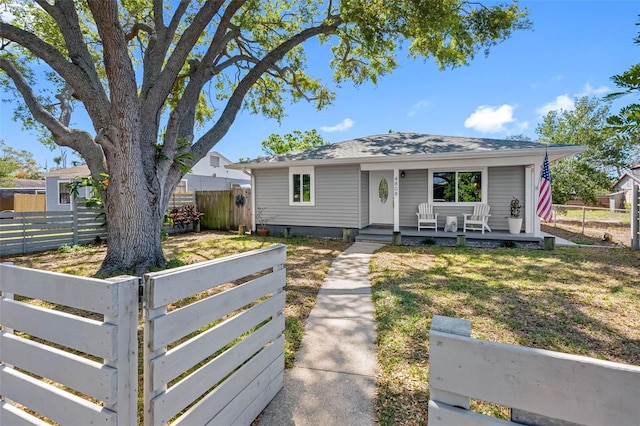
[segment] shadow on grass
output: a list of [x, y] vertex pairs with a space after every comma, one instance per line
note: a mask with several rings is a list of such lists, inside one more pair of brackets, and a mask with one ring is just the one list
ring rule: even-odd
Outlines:
[[373, 261], [373, 295], [379, 332], [378, 353], [381, 370], [377, 408], [381, 424], [423, 424], [427, 414], [428, 386], [428, 336], [432, 315], [442, 315], [470, 319], [474, 337], [495, 341], [583, 355], [632, 364], [640, 364], [640, 341], [635, 325], [640, 318], [640, 285], [637, 281], [637, 268], [640, 263], [640, 254], [622, 249], [562, 249], [551, 252], [536, 250], [446, 248], [442, 247], [423, 248], [389, 247], [377, 253]]

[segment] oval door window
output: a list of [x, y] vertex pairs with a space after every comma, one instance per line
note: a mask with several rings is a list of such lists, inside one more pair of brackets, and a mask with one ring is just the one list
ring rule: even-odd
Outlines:
[[389, 189], [388, 183], [386, 179], [382, 178], [379, 184], [379, 198], [381, 203], [384, 204], [386, 203], [388, 199]]

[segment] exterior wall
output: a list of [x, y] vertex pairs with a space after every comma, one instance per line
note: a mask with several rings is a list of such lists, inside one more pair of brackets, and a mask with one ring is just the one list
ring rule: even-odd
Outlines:
[[[72, 211], [72, 204], [59, 204], [59, 183], [64, 182], [68, 183], [71, 179], [58, 177], [45, 177], [46, 186], [46, 207], [47, 211]], [[79, 188], [79, 197], [85, 197], [89, 196], [90, 192], [89, 188], [85, 187], [83, 188]]]
[[417, 226], [417, 217], [416, 215], [418, 204], [427, 202], [428, 190], [428, 174], [426, 169], [422, 170], [405, 170], [405, 178], [400, 177], [400, 226]]
[[[235, 181], [242, 181], [241, 184], [248, 184], [250, 180], [248, 176], [240, 170], [228, 169], [225, 166], [232, 163], [229, 160], [217, 152], [214, 151], [210, 152], [193, 166], [188, 175], [197, 175], [205, 177], [209, 177], [225, 179], [231, 179]], [[212, 165], [212, 156], [214, 159], [213, 163], [218, 165]], [[229, 186], [228, 186], [222, 189], [229, 189]], [[198, 188], [195, 190], [207, 190]]]
[[245, 179], [241, 180], [237, 179], [232, 179], [220, 177], [205, 176], [190, 174], [186, 174], [183, 179], [187, 181], [187, 191], [206, 191], [229, 190], [231, 187], [232, 183], [237, 183], [241, 185], [250, 184], [250, 179]]
[[361, 197], [360, 206], [361, 209], [360, 214], [360, 227], [367, 227], [370, 223], [369, 206], [369, 171], [361, 171], [360, 176]]
[[[510, 213], [510, 201], [515, 195], [520, 201], [522, 206], [521, 213], [524, 218], [525, 192], [525, 178], [523, 166], [512, 166], [508, 167], [488, 167], [488, 203], [491, 207], [489, 225], [492, 229], [501, 230], [508, 229], [507, 218]], [[408, 226], [413, 227], [417, 226], [417, 218], [415, 214], [419, 203], [427, 202], [428, 190], [428, 175], [427, 170], [405, 170], [405, 178], [400, 179], [400, 226]], [[438, 214], [438, 229], [443, 229], [446, 221], [446, 216], [458, 216], [458, 228], [462, 229], [463, 214], [472, 212], [473, 208], [469, 206], [441, 205], [434, 203], [435, 209]]]
[[514, 166], [510, 167], [501, 167], [489, 168], [489, 198], [488, 203], [491, 207], [489, 225], [493, 229], [507, 230], [508, 226], [507, 218], [510, 214], [510, 203], [514, 196], [520, 200], [521, 207], [521, 217], [524, 218], [526, 210], [525, 206], [529, 200], [525, 200], [525, 169], [521, 166]]
[[314, 171], [315, 177], [315, 206], [289, 206], [289, 176], [288, 168], [274, 169], [262, 169], [254, 170], [256, 185], [255, 192], [256, 202], [255, 209], [265, 207], [265, 216], [269, 218], [268, 223], [276, 225], [291, 226], [312, 226], [350, 228], [358, 228], [360, 218], [358, 209], [359, 201], [357, 194], [361, 178], [360, 170], [358, 165], [347, 165], [343, 166], [316, 166]]

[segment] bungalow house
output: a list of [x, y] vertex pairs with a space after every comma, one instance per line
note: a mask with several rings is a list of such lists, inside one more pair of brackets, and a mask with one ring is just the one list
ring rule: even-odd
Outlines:
[[[218, 152], [212, 151], [195, 164], [189, 173], [184, 176], [176, 191], [199, 191], [222, 190], [230, 189], [232, 184], [248, 185], [251, 181], [243, 171], [226, 169], [226, 165], [232, 162]], [[72, 179], [89, 175], [89, 168], [85, 165], [56, 170], [44, 174], [46, 183], [47, 203], [47, 211], [68, 211], [72, 210], [71, 195], [67, 186]], [[89, 195], [89, 188], [81, 188], [79, 196], [84, 197]]]
[[548, 145], [540, 142], [426, 135], [411, 133], [392, 133], [365, 137], [339, 143], [233, 164], [230, 168], [242, 169], [251, 174], [254, 211], [261, 211], [266, 216], [273, 232], [281, 232], [287, 226], [292, 232], [310, 235], [341, 236], [346, 227], [353, 235], [366, 228], [376, 226], [386, 227], [399, 232], [401, 227], [416, 230], [418, 204], [431, 202], [438, 217], [438, 229], [441, 233], [448, 216], [455, 216], [461, 229], [463, 213], [471, 213], [475, 204], [484, 203], [490, 206], [489, 227], [493, 230], [507, 230], [511, 201], [514, 197], [520, 200], [524, 232], [541, 237], [540, 222], [535, 212], [538, 196], [538, 184], [541, 167], [546, 151], [552, 161], [583, 151], [583, 147], [572, 145]]

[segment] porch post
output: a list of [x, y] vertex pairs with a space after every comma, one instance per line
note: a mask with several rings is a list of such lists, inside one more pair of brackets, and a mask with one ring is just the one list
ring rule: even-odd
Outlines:
[[535, 184], [536, 186], [535, 177], [535, 166], [525, 167], [525, 203], [524, 213], [525, 233], [534, 233], [539, 232], [539, 225], [537, 230], [535, 230], [536, 215], [535, 212], [536, 197]]
[[400, 232], [399, 225], [399, 207], [400, 203], [399, 196], [399, 180], [400, 182], [399, 169], [394, 167], [393, 188], [393, 228], [394, 232]]

